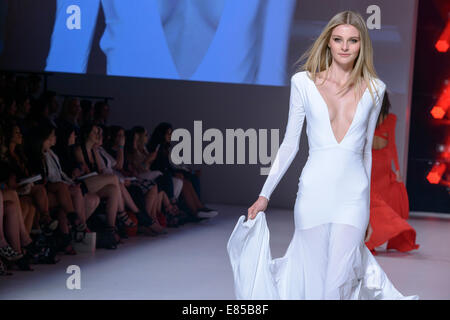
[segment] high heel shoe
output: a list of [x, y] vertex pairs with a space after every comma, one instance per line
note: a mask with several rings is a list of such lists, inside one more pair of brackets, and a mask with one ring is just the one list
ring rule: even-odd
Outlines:
[[7, 245], [8, 246], [1, 247], [0, 250], [0, 256], [9, 261], [16, 261], [22, 258], [23, 256], [23, 254], [19, 253], [12, 248], [11, 246]]
[[120, 222], [128, 228], [132, 228], [136, 227], [136, 226], [135, 222], [131, 219], [126, 211], [122, 211], [117, 214], [117, 217]]
[[35, 270], [31, 268], [27, 257], [23, 257], [16, 261], [15, 262], [16, 266], [22, 271], [33, 271]]
[[45, 215], [41, 220], [39, 224], [40, 224], [41, 229], [46, 235], [50, 235], [55, 231], [59, 224], [58, 220], [54, 220], [49, 216], [51, 215]]
[[21, 248], [25, 252], [25, 256], [31, 261], [36, 261], [39, 257], [42, 251], [42, 248], [38, 248], [35, 241], [32, 241], [27, 245]]

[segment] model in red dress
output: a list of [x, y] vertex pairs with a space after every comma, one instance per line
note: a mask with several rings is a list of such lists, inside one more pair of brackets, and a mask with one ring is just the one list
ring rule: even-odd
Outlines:
[[[371, 190], [370, 213], [370, 222], [373, 232], [368, 242], [366, 242], [367, 247], [375, 254], [375, 247], [379, 246], [387, 241], [387, 245], [386, 249], [395, 249], [402, 252], [418, 249], [419, 245], [415, 243], [416, 237], [416, 231], [410, 226], [406, 220], [409, 215], [409, 206], [408, 197], [405, 185], [401, 180], [395, 138], [396, 115], [388, 112], [390, 104], [386, 93], [382, 109], [380, 113], [380, 118], [374, 134], [375, 136], [387, 140], [385, 146], [377, 150], [374, 143], [372, 151]], [[392, 168], [392, 160], [396, 169], [395, 174]]]

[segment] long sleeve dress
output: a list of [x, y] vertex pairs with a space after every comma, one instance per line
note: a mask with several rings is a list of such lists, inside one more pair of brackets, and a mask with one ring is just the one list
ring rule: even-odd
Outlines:
[[371, 192], [370, 221], [373, 231], [372, 236], [366, 244], [373, 254], [376, 254], [375, 248], [381, 245], [387, 241], [387, 249], [395, 249], [402, 252], [414, 250], [420, 248], [416, 241], [416, 232], [406, 220], [409, 214], [409, 207], [407, 191], [403, 183], [396, 180], [396, 176], [392, 169], [392, 161], [398, 171], [399, 165], [395, 137], [396, 116], [390, 113], [376, 129], [374, 135], [383, 138], [387, 140], [387, 144], [384, 148], [372, 150], [373, 164], [371, 175]]
[[386, 86], [380, 79], [373, 79], [372, 92], [367, 88], [357, 105], [353, 119], [343, 139], [338, 143], [333, 132], [329, 117], [328, 106], [306, 70], [295, 74], [291, 79], [291, 91], [288, 121], [285, 136], [260, 194], [268, 199], [295, 157], [298, 150], [304, 119], [307, 119], [306, 133], [308, 137], [309, 151], [308, 159], [300, 176], [294, 211], [295, 232], [283, 257], [272, 259], [269, 243], [269, 232], [264, 212], [259, 212], [255, 219], [244, 221], [245, 215], [240, 216], [227, 244], [227, 248], [234, 276], [235, 294], [238, 299], [418, 299], [418, 296], [404, 296], [395, 288], [364, 243], [364, 236], [369, 220], [372, 140]]

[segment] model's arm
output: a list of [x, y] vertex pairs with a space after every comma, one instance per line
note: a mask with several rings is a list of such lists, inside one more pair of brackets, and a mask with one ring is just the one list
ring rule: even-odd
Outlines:
[[395, 137], [396, 123], [397, 117], [393, 114], [391, 114], [392, 119], [390, 125], [389, 130], [390, 128], [389, 137], [389, 149], [391, 154], [391, 158], [394, 162], [395, 167], [397, 172], [398, 170], [399, 172], [399, 166], [398, 155], [397, 150]]
[[262, 196], [269, 200], [273, 191], [292, 162], [298, 152], [300, 139], [305, 116], [305, 111], [302, 96], [300, 90], [299, 90], [297, 81], [294, 79], [295, 75], [291, 79], [291, 88], [288, 121], [284, 138], [282, 143], [280, 146], [271, 169], [259, 196]]
[[386, 86], [382, 81], [377, 88], [379, 98], [375, 92], [376, 106], [372, 106], [369, 117], [367, 130], [366, 135], [366, 140], [364, 150], [364, 156], [363, 158], [365, 170], [367, 174], [369, 182], [369, 195], [370, 193], [371, 174], [372, 160], [372, 146], [374, 134], [378, 117], [380, 112], [383, 99], [386, 88]]
[[[90, 50], [97, 19], [100, 4], [100, 0], [58, 0], [57, 3], [55, 22], [51, 39], [51, 43], [46, 65], [45, 71], [84, 73], [86, 72]], [[72, 21], [71, 15], [78, 13], [71, 11], [67, 12], [68, 8], [73, 5], [77, 5], [80, 9], [79, 14], [80, 18], [80, 28], [75, 28], [71, 29]]]
[[285, 80], [287, 53], [289, 42], [290, 29], [295, 8], [296, 0], [286, 0], [282, 1], [276, 0], [269, 0], [266, 5], [265, 12], [265, 16], [263, 22], [262, 39], [260, 60], [256, 83], [260, 84], [281, 85], [285, 85]]

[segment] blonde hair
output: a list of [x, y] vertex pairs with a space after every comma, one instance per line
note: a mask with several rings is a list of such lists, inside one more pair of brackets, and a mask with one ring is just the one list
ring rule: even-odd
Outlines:
[[360, 50], [353, 67], [349, 79], [338, 92], [339, 94], [353, 85], [355, 85], [355, 94], [361, 91], [362, 83], [366, 83], [373, 100], [375, 102], [372, 83], [374, 79], [378, 78], [373, 63], [373, 50], [371, 40], [364, 20], [360, 14], [352, 11], [344, 11], [335, 15], [324, 28], [319, 36], [303, 55], [297, 60], [295, 64], [300, 64], [303, 60], [307, 59], [305, 63], [301, 65], [295, 72], [308, 71], [311, 75], [312, 80], [315, 82], [317, 77], [317, 73], [326, 70], [325, 78], [326, 80], [332, 60], [331, 50], [328, 45], [333, 29], [338, 26], [344, 24], [348, 24], [353, 26], [359, 30], [361, 42]]

